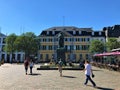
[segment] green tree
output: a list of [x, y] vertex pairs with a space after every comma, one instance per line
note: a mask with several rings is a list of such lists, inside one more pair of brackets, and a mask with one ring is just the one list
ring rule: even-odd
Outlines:
[[96, 53], [100, 53], [104, 52], [105, 48], [105, 47], [104, 43], [98, 40], [95, 40], [91, 41], [91, 46], [90, 44], [89, 52], [93, 53], [92, 54]]
[[25, 52], [25, 57], [30, 55], [34, 55], [38, 53], [37, 52], [39, 48], [39, 40], [38, 40], [36, 35], [35, 34], [31, 32], [26, 32], [28, 33], [25, 33], [17, 37], [17, 39], [15, 41], [16, 50], [19, 51]]
[[109, 51], [113, 49], [120, 48], [120, 42], [118, 42], [116, 38], [108, 38], [108, 42], [106, 43], [107, 47], [108, 52]]
[[[4, 51], [8, 52], [8, 53], [13, 55], [13, 53], [14, 53], [16, 49], [15, 48], [15, 41], [17, 37], [17, 35], [13, 33], [9, 35], [8, 35], [5, 40], [6, 44], [4, 48]], [[11, 59], [12, 61], [12, 58]]]

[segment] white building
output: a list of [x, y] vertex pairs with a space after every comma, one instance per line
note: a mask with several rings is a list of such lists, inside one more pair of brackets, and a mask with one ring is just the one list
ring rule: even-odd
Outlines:
[[0, 34], [0, 61], [3, 60], [5, 61], [3, 62], [11, 62], [9, 63], [14, 62], [20, 61], [18, 62], [23, 62], [24, 58], [24, 53], [22, 52], [16, 52], [12, 55], [13, 54], [9, 54], [3, 50], [4, 46], [6, 45], [5, 40], [7, 36], [1, 33]]

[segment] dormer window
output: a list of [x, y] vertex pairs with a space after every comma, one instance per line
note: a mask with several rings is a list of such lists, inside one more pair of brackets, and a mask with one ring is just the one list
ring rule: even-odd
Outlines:
[[79, 31], [79, 36], [81, 33], [81, 31]]
[[49, 35], [49, 31], [47, 31], [47, 35]]
[[62, 29], [65, 30], [66, 30], [66, 28]]
[[55, 33], [55, 31], [52, 31], [53, 36]]
[[101, 32], [99, 32], [99, 35], [101, 35]]
[[52, 29], [55, 30], [56, 30], [56, 28]]
[[74, 36], [76, 33], [76, 31], [73, 31]]

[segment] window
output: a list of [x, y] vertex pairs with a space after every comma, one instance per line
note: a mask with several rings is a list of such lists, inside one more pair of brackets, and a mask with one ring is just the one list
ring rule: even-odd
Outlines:
[[43, 59], [43, 54], [40, 54], [40, 59]]
[[81, 31], [79, 31], [79, 36], [81, 33]]
[[68, 45], [67, 49], [70, 50], [70, 45]]
[[47, 31], [47, 35], [49, 35], [49, 31]]
[[67, 50], [67, 45], [65, 45], [65, 49]]
[[74, 42], [76, 42], [76, 38], [74, 38]]
[[76, 50], [76, 45], [75, 46], [74, 44], [73, 49]]
[[55, 31], [52, 31], [53, 36], [55, 33]]
[[83, 50], [88, 50], [89, 49], [89, 45], [82, 45], [81, 48]]
[[79, 41], [82, 42], [82, 38], [79, 38]]
[[87, 39], [88, 43], [90, 40], [88, 37]]
[[1, 42], [1, 37], [0, 39], [0, 44]]
[[75, 62], [76, 58], [76, 54], [73, 54], [73, 59]]
[[40, 42], [43, 42], [43, 38], [39, 39], [42, 41]]
[[2, 51], [2, 45], [0, 45], [0, 51]]
[[48, 40], [50, 39], [46, 38], [46, 42], [50, 41]]
[[5, 42], [5, 38], [3, 38], [3, 45]]
[[43, 50], [46, 50], [46, 45], [43, 45]]
[[100, 40], [103, 41], [103, 39]]
[[73, 31], [74, 36], [76, 33], [76, 31]]
[[46, 56], [45, 60], [48, 60], [49, 58], [49, 54], [46, 54]]
[[65, 41], [67, 41], [67, 38], [65, 38]]
[[58, 41], [58, 38], [56, 38], [56, 41]]
[[5, 45], [2, 46], [2, 51], [4, 51], [4, 49]]
[[52, 50], [52, 45], [49, 45], [48, 50]]
[[90, 39], [89, 38], [85, 38], [85, 42], [89, 42]]
[[80, 44], [79, 46], [79, 50], [82, 50], [82, 46]]
[[50, 42], [50, 38], [49, 37], [48, 42]]
[[69, 53], [67, 57], [69, 58], [66, 59], [70, 60], [70, 54]]
[[41, 50], [41, 46], [39, 46], [39, 50]]
[[85, 42], [85, 38], [83, 38], [84, 43]]
[[81, 39], [82, 43], [84, 40], [82, 37]]
[[80, 54], [79, 58], [82, 59], [82, 54]]
[[82, 50], [84, 50], [84, 45], [82, 45]]
[[87, 53], [86, 55], [86, 59], [89, 59], [89, 55]]
[[76, 50], [80, 50], [80, 49], [79, 45], [76, 45]]
[[54, 49], [55, 51], [58, 47], [58, 45], [54, 45]]
[[51, 43], [53, 40], [51, 37], [50, 39]]
[[99, 35], [101, 35], [101, 32], [99, 32]]
[[43, 42], [46, 42], [46, 38], [43, 38]]
[[75, 41], [77, 42], [78, 41], [77, 37]]
[[68, 42], [71, 42], [71, 38], [68, 38]]
[[73, 50], [73, 45], [70, 45], [70, 50]]

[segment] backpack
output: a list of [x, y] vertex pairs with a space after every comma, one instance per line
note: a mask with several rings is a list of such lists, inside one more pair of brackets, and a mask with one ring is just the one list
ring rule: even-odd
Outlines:
[[58, 62], [59, 66], [62, 66], [64, 64], [62, 63], [64, 62], [60, 61]]

